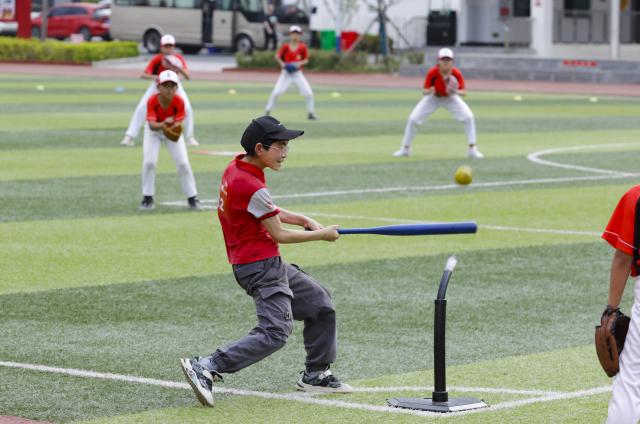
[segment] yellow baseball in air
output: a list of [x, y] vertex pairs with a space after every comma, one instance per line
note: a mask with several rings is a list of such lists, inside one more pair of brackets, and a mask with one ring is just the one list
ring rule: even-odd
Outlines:
[[456, 171], [454, 176], [455, 182], [461, 185], [469, 185], [472, 181], [472, 169], [468, 166], [465, 165], [458, 167]]
[[332, 92], [331, 95], [331, 97], [336, 98], [342, 97], [340, 96], [342, 95], [338, 92]]
[[228, 94], [233, 95], [237, 94], [236, 90], [234, 89], [229, 89], [228, 92]]

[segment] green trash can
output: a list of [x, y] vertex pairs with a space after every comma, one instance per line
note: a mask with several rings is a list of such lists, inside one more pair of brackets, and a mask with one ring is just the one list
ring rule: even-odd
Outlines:
[[322, 50], [334, 50], [336, 46], [336, 35], [335, 30], [320, 30], [320, 46]]

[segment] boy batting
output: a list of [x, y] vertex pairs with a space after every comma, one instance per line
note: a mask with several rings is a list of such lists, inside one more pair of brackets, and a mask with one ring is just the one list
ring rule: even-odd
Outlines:
[[396, 157], [406, 157], [411, 155], [411, 144], [419, 126], [434, 112], [439, 108], [443, 107], [453, 114], [457, 120], [463, 122], [468, 145], [468, 156], [472, 158], [481, 158], [485, 156], [476, 148], [476, 132], [474, 116], [467, 104], [460, 97], [466, 95], [465, 82], [461, 72], [453, 64], [453, 51], [448, 48], [439, 49], [437, 64], [428, 71], [424, 84], [423, 97], [419, 103], [415, 106], [409, 117], [400, 149], [392, 155]]
[[[251, 121], [243, 134], [241, 144], [246, 153], [238, 156], [227, 167], [223, 174], [219, 192], [218, 215], [224, 237], [227, 253], [236, 281], [254, 300], [258, 324], [245, 337], [219, 348], [210, 356], [180, 359], [183, 372], [201, 404], [205, 406], [213, 406], [214, 402], [212, 391], [213, 383], [222, 379], [222, 374], [236, 372], [261, 360], [283, 347], [292, 331], [294, 321], [304, 321], [304, 345], [306, 352], [305, 370], [296, 385], [296, 390], [329, 393], [335, 392], [346, 393], [352, 391], [351, 387], [335, 377], [329, 368], [335, 360], [337, 338], [335, 309], [329, 292], [314, 279], [298, 267], [283, 260], [277, 247], [281, 243], [296, 243], [319, 240], [334, 241], [339, 237], [336, 225], [324, 227], [309, 217], [280, 208], [274, 204], [265, 180], [264, 168], [279, 171], [288, 155], [290, 141], [302, 135], [303, 131], [287, 129], [273, 117], [264, 116]], [[300, 226], [303, 230], [283, 228], [282, 223]]]

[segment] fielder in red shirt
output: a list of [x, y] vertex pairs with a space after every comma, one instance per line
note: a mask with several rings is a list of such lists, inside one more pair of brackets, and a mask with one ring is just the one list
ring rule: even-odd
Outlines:
[[191, 146], [197, 146], [199, 144], [194, 135], [194, 127], [193, 110], [188, 97], [180, 81], [183, 78], [189, 81], [190, 75], [185, 58], [175, 51], [176, 40], [172, 35], [166, 34], [160, 39], [160, 53], [154, 56], [149, 62], [141, 76], [142, 79], [152, 80], [147, 90], [138, 104], [123, 138], [120, 145], [131, 147], [135, 145], [134, 141], [138, 134], [140, 127], [143, 125], [146, 114], [146, 107], [148, 99], [154, 94], [158, 93], [157, 86], [157, 78], [164, 70], [170, 70], [176, 73], [179, 78], [177, 92], [184, 102], [186, 115], [184, 119], [187, 144]]
[[464, 124], [468, 147], [468, 157], [481, 159], [485, 156], [476, 148], [476, 132], [474, 115], [461, 96], [466, 95], [466, 87], [462, 73], [453, 64], [453, 51], [448, 48], [439, 49], [437, 64], [430, 69], [426, 76], [423, 88], [423, 97], [414, 108], [409, 117], [400, 149], [392, 154], [396, 157], [410, 157], [412, 141], [417, 132], [418, 127], [423, 124], [426, 119], [440, 107], [447, 109], [456, 119]]
[[[246, 153], [238, 156], [230, 163], [223, 174], [219, 193], [218, 216], [221, 224], [228, 256], [237, 282], [254, 300], [258, 323], [245, 337], [218, 349], [210, 356], [180, 359], [182, 368], [201, 405], [213, 406], [212, 385], [226, 373], [234, 373], [268, 356], [282, 347], [291, 333], [294, 320], [304, 321], [303, 339], [306, 352], [305, 371], [296, 385], [297, 390], [322, 393], [348, 393], [354, 389], [335, 377], [329, 368], [335, 360], [337, 338], [335, 309], [328, 290], [294, 264], [289, 264], [280, 257], [278, 243], [295, 243], [318, 240], [333, 241], [338, 239], [337, 225], [324, 227], [309, 217], [277, 207], [274, 203], [266, 183], [264, 169], [279, 170], [288, 155], [289, 141], [302, 135], [303, 131], [287, 129], [273, 117], [264, 116], [251, 121], [243, 134], [241, 143]], [[300, 226], [305, 230], [294, 230], [283, 227], [282, 223]]]
[[282, 70], [267, 104], [265, 110], [265, 115], [269, 115], [274, 107], [277, 98], [287, 91], [291, 83], [295, 83], [300, 93], [305, 98], [308, 119], [313, 120], [317, 119], [314, 110], [314, 100], [313, 93], [309, 84], [302, 72], [303, 66], [307, 64], [309, 60], [309, 54], [306, 44], [301, 41], [302, 30], [298, 25], [294, 25], [289, 28], [290, 42], [282, 45], [275, 56], [275, 58]]
[[[619, 308], [625, 287], [629, 276], [638, 277], [640, 269], [640, 262], [638, 252], [640, 245], [640, 184], [626, 192], [620, 200], [611, 217], [602, 237], [615, 249], [611, 265], [608, 299], [608, 303], [603, 314], [615, 313]], [[631, 319], [624, 346], [619, 358], [619, 372], [613, 382], [612, 393], [608, 409], [607, 424], [630, 423], [640, 422], [640, 279], [636, 279], [634, 303], [631, 310]]]
[[158, 76], [158, 93], [151, 95], [146, 106], [146, 122], [143, 141], [142, 200], [140, 206], [141, 210], [154, 210], [155, 181], [157, 162], [161, 145], [165, 144], [173, 158], [180, 178], [183, 192], [187, 199], [187, 203], [192, 210], [201, 210], [197, 194], [195, 179], [190, 165], [183, 135], [175, 142], [166, 137], [162, 130], [163, 126], [180, 127], [185, 119], [185, 101], [176, 93], [179, 81], [177, 74], [170, 70], [165, 70]]

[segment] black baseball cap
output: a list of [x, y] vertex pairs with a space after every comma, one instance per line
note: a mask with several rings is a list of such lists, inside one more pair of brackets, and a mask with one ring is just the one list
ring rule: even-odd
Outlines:
[[255, 146], [259, 143], [268, 146], [275, 141], [286, 141], [294, 139], [305, 133], [301, 130], [292, 130], [288, 129], [276, 119], [270, 116], [262, 116], [252, 120], [243, 133], [241, 140], [241, 144], [247, 153], [253, 154], [255, 150]]

